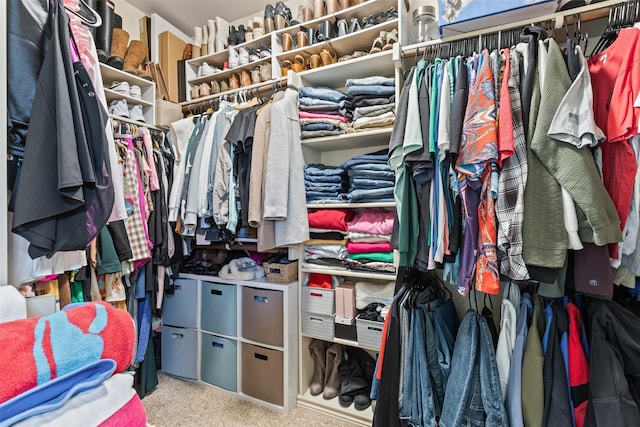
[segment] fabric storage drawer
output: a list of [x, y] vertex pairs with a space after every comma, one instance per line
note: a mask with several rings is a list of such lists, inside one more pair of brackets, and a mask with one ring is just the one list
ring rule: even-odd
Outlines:
[[201, 299], [201, 323], [200, 328], [204, 330], [230, 336], [236, 336], [237, 332], [237, 287], [233, 285], [229, 285], [207, 282], [202, 282]]
[[276, 346], [283, 346], [283, 293], [279, 291], [267, 290], [248, 287], [242, 287], [242, 336], [247, 339], [265, 344]]
[[163, 325], [161, 337], [161, 362], [163, 372], [180, 377], [191, 379], [196, 379], [197, 375], [197, 335], [195, 330], [181, 328], [177, 328]]
[[242, 343], [242, 393], [267, 402], [282, 406], [284, 402], [284, 377], [283, 354], [281, 351], [273, 350], [249, 344]]
[[335, 335], [335, 315], [324, 315], [305, 312], [301, 312], [302, 320], [302, 332], [310, 336], [321, 338], [334, 339]]
[[335, 314], [335, 290], [331, 289], [326, 289], [304, 286], [302, 288], [302, 304], [301, 311], [326, 315], [331, 315]]
[[379, 349], [381, 344], [383, 327], [385, 323], [376, 321], [362, 320], [357, 315], [356, 319], [357, 339], [358, 344], [372, 348]]
[[204, 333], [201, 333], [201, 380], [216, 386], [235, 392], [237, 391], [237, 341]]
[[174, 283], [174, 294], [165, 294], [164, 299], [162, 316], [163, 324], [173, 326], [189, 328], [197, 328], [197, 281], [189, 279], [177, 279]]

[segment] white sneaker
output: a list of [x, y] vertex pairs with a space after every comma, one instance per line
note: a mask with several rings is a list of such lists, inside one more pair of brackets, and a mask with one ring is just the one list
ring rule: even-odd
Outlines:
[[212, 75], [220, 71], [220, 70], [216, 68], [209, 65], [208, 63], [204, 62], [198, 69], [198, 77], [204, 77]]
[[[234, 68], [239, 66], [239, 55], [237, 51], [231, 46], [229, 46], [228, 49], [229, 58], [228, 59], [228, 64], [229, 68]], [[247, 59], [248, 61], [248, 57], [247, 55]]]
[[109, 107], [109, 114], [116, 115], [116, 116], [125, 117], [129, 118], [129, 110], [125, 99], [116, 100], [112, 101]]
[[238, 65], [241, 66], [245, 65], [249, 63], [249, 52], [246, 48], [242, 47], [240, 48], [239, 49], [239, 54]]
[[133, 106], [129, 106], [129, 119], [141, 122], [145, 122], [145, 118], [144, 118], [142, 105], [131, 105]]
[[124, 81], [122, 82], [114, 81], [110, 87], [110, 90], [117, 92], [122, 94], [129, 95], [130, 90], [130, 86], [128, 82]]
[[131, 85], [130, 88], [129, 92], [129, 96], [130, 96], [133, 98], [141, 99], [141, 88], [137, 85]]

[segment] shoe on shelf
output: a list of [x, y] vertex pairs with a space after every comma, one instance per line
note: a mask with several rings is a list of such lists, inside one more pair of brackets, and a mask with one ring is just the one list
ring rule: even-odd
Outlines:
[[343, 10], [348, 8], [351, 7], [351, 1], [349, 0], [338, 0], [340, 10]]
[[109, 89], [115, 92], [117, 92], [125, 95], [129, 95], [130, 93], [130, 86], [128, 82], [124, 81], [120, 82], [116, 81], [114, 81], [111, 85]]
[[348, 34], [348, 29], [347, 22], [345, 19], [341, 19], [337, 21], [337, 36], [340, 37], [344, 36]]
[[140, 86], [136, 85], [131, 85], [129, 91], [129, 96], [133, 98], [140, 99], [141, 99], [142, 95], [141, 94], [141, 90]]
[[325, 4], [326, 12], [327, 15], [333, 15], [339, 11], [339, 7], [338, 0], [325, 0]]
[[268, 81], [272, 79], [272, 66], [270, 62], [263, 64], [260, 65], [260, 82], [264, 82]]
[[253, 25], [253, 19], [251, 19], [248, 21], [248, 25], [246, 27], [245, 35], [245, 39], [246, 41], [250, 41], [254, 40]]
[[109, 114], [117, 116], [129, 118], [129, 110], [126, 99], [113, 100], [110, 105], [108, 110]]
[[108, 65], [120, 70], [122, 70], [124, 63], [124, 59], [127, 47], [129, 43], [129, 34], [125, 31], [120, 28], [114, 28], [112, 32], [112, 39], [110, 56], [107, 62]]
[[338, 62], [341, 62], [365, 56], [369, 53], [364, 51], [358, 50], [356, 50], [351, 54], [343, 56], [338, 59]]
[[231, 69], [239, 66], [239, 56], [238, 52], [234, 49], [234, 47], [230, 45], [228, 48], [228, 56], [229, 54], [228, 61], [228, 67]]
[[306, 70], [307, 68], [307, 59], [303, 56], [299, 54], [298, 54], [294, 56], [294, 61], [291, 68], [294, 72], [299, 73]]
[[247, 42], [246, 41], [246, 34], [247, 30], [243, 24], [241, 24], [238, 26], [237, 33], [237, 40], [238, 44]]
[[371, 54], [373, 54], [381, 52], [385, 45], [386, 44], [385, 39], [386, 32], [382, 31], [384, 32], [380, 32], [380, 35], [374, 39], [372, 46], [369, 52]]
[[215, 44], [217, 28], [216, 30], [216, 21], [213, 19], [209, 19], [208, 21], [207, 19], [208, 33], [208, 39], [206, 40], [208, 52], [210, 54], [212, 54], [216, 52]]
[[248, 49], [249, 57], [249, 62], [252, 62], [257, 61], [261, 58], [260, 53], [260, 51], [256, 48], [250, 48]]
[[228, 44], [228, 37], [230, 29], [230, 26], [228, 22], [222, 18], [216, 16], [215, 21], [216, 25], [215, 46], [215, 52], [222, 52], [227, 48]]
[[251, 82], [252, 84], [256, 84], [261, 82], [260, 73], [260, 68], [259, 66], [257, 67], [251, 71]]
[[145, 60], [148, 56], [148, 49], [146, 44], [140, 41], [136, 40], [132, 40], [127, 48], [126, 53], [124, 59], [124, 63], [123, 70], [126, 72], [137, 75], [137, 71], [143, 64]]
[[350, 23], [349, 22], [348, 34], [354, 33], [355, 32], [361, 30], [361, 26], [359, 20], [360, 19], [353, 17], [355, 18], [351, 18]]
[[252, 79], [251, 74], [249, 70], [243, 69], [240, 73], [240, 85], [241, 87], [250, 86], [252, 83]]
[[292, 19], [291, 11], [281, 0], [276, 3], [274, 19], [275, 25], [276, 30], [280, 30], [289, 26]]
[[202, 38], [201, 51], [201, 55], [204, 56], [208, 55], [210, 53], [208, 50], [208, 38], [209, 40], [208, 25], [207, 27], [206, 25], [202, 27], [202, 31], [203, 35]]
[[326, 15], [325, 10], [325, 4], [324, 0], [313, 0], [313, 18], [316, 19]]
[[284, 52], [291, 50], [295, 47], [294, 44], [294, 40], [291, 34], [284, 32], [281, 36], [281, 41], [283, 53]]
[[132, 105], [128, 107], [129, 109], [129, 119], [141, 122], [145, 122], [145, 119], [143, 113], [143, 109], [142, 105]]
[[202, 56], [201, 49], [202, 44], [203, 40], [203, 34], [202, 27], [194, 27], [194, 41], [192, 49], [192, 57], [195, 58]]
[[236, 89], [240, 87], [240, 75], [236, 73], [235, 73], [231, 75], [229, 79], [229, 89]]
[[260, 45], [259, 53], [261, 58], [265, 58], [271, 56], [271, 50], [270, 46], [267, 45], [263, 43], [263, 44]]
[[390, 50], [393, 48], [393, 44], [398, 42], [398, 34], [397, 29], [393, 29], [392, 31], [386, 33], [385, 44], [382, 49], [384, 51]]
[[238, 65], [241, 66], [248, 64], [250, 62], [248, 49], [244, 48], [245, 47], [240, 47], [238, 50], [238, 57], [239, 55], [238, 61]]
[[219, 82], [215, 80], [211, 82], [212, 93], [215, 94], [219, 93], [221, 90], [221, 86]]
[[235, 26], [231, 25], [229, 29], [228, 40], [228, 46], [234, 46], [238, 44], [238, 31]]
[[266, 34], [265, 33], [263, 25], [263, 18], [257, 17], [253, 17], [250, 23], [253, 33], [254, 40], [262, 37]]
[[198, 72], [197, 77], [204, 77], [212, 75], [218, 72], [220, 72], [220, 70], [214, 67], [210, 66], [207, 62], [203, 62], [198, 68]]
[[201, 97], [203, 97], [211, 95], [212, 89], [211, 91], [211, 86], [206, 82], [205, 82], [200, 85], [200, 93]]
[[200, 97], [200, 85], [196, 84], [191, 87], [191, 98], [192, 100], [196, 99]]
[[319, 24], [317, 28], [317, 37], [319, 41], [326, 41], [331, 39], [336, 36], [336, 31], [334, 23], [329, 20], [325, 20]]
[[321, 58], [319, 54], [311, 54], [309, 62], [311, 70], [312, 69], [322, 66], [322, 62]]
[[288, 73], [288, 71], [292, 69], [292, 64], [290, 60], [286, 59], [282, 61], [281, 68], [281, 75], [284, 77], [286, 77]]
[[306, 31], [301, 30], [296, 34], [297, 46], [298, 48], [305, 47], [308, 45], [308, 35]]
[[337, 62], [337, 55], [335, 51], [329, 47], [322, 49], [320, 53], [321, 60], [323, 66], [329, 65]]
[[263, 20], [264, 30], [265, 34], [272, 33], [275, 29], [275, 9], [273, 5], [267, 4], [265, 7], [264, 17]]

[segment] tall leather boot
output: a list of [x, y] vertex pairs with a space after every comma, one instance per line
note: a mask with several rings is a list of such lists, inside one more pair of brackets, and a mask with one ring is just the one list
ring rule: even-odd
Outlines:
[[120, 28], [114, 28], [112, 33], [111, 55], [108, 60], [107, 64], [115, 68], [122, 70], [124, 65], [124, 59], [129, 41], [129, 34], [124, 30]]
[[[98, 0], [85, 0], [86, 4], [93, 10], [100, 14], [100, 13], [97, 6]], [[97, 27], [89, 27], [89, 31], [90, 31], [94, 40], [95, 43], [97, 39], [96, 34], [97, 36]], [[104, 23], [104, 16], [103, 18], [101, 14], [101, 17]]]
[[310, 392], [312, 396], [316, 396], [322, 393], [324, 389], [326, 366], [326, 352], [329, 343], [325, 341], [313, 339], [309, 345], [310, 354], [314, 362], [314, 371], [310, 386]]
[[102, 20], [102, 25], [96, 29], [95, 41], [97, 52], [99, 62], [107, 63], [111, 52], [114, 15], [114, 5], [112, 1], [108, 0], [97, 0], [97, 11]]
[[338, 344], [333, 344], [327, 349], [326, 356], [326, 365], [325, 382], [323, 394], [323, 398], [327, 400], [334, 398], [339, 394], [341, 383], [339, 370], [339, 366], [342, 360], [344, 349], [342, 345]]

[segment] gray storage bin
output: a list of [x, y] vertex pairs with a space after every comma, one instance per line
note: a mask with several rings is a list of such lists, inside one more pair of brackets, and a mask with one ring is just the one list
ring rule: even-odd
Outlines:
[[174, 283], [174, 294], [165, 294], [164, 298], [163, 307], [162, 320], [164, 325], [168, 325], [176, 327], [197, 328], [197, 281], [190, 279], [177, 279]]
[[269, 290], [249, 287], [242, 287], [242, 336], [247, 339], [264, 344], [283, 347], [283, 295], [282, 291]]
[[357, 341], [360, 345], [372, 348], [379, 349], [381, 344], [383, 327], [384, 327], [384, 323], [375, 321], [364, 320], [360, 319], [359, 314], [356, 318], [357, 337]]
[[236, 336], [237, 332], [237, 287], [233, 285], [229, 285], [207, 282], [202, 282], [201, 299], [201, 324], [200, 328], [204, 330], [229, 336]]
[[335, 315], [325, 315], [305, 312], [301, 312], [302, 320], [302, 332], [307, 335], [318, 338], [334, 339], [335, 334], [335, 330], [334, 326], [335, 322]]
[[162, 371], [168, 374], [190, 379], [197, 379], [197, 335], [195, 330], [181, 328], [177, 328], [163, 325], [161, 336], [161, 355]]
[[326, 289], [304, 286], [301, 288], [302, 296], [301, 300], [302, 304], [301, 310], [305, 312], [327, 315], [331, 315], [335, 314], [335, 290], [331, 289]]
[[204, 333], [201, 333], [201, 380], [213, 385], [235, 392], [237, 391], [237, 341]]
[[284, 363], [283, 352], [269, 349], [249, 344], [242, 343], [242, 393], [267, 402], [282, 406], [284, 403]]

